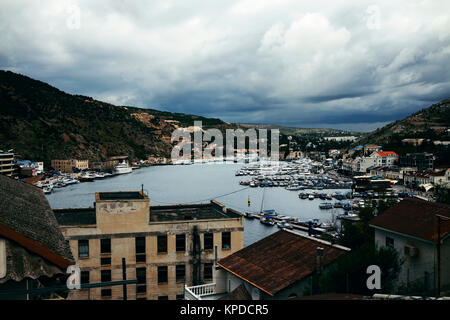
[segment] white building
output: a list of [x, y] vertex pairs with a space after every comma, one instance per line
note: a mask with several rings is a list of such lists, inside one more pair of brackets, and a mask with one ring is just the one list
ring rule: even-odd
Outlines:
[[[437, 220], [435, 216], [437, 214], [450, 218], [450, 205], [426, 201], [414, 198], [407, 198], [370, 221], [370, 225], [375, 229], [375, 242], [378, 247], [393, 247], [399, 254], [400, 258], [404, 260], [398, 281], [399, 285], [409, 283], [413, 281], [425, 281], [431, 287], [437, 280], [437, 256], [436, 243], [437, 239], [436, 224]], [[450, 221], [441, 224], [441, 287], [450, 286]]]

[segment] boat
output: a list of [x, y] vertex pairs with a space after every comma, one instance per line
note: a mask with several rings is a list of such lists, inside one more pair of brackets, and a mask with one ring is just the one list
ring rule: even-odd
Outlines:
[[132, 169], [126, 161], [123, 161], [117, 165], [113, 170], [114, 174], [122, 174], [131, 173], [132, 171]]
[[276, 224], [275, 223], [272, 219], [264, 217], [261, 217], [260, 220], [261, 223], [263, 224], [272, 226]]
[[360, 220], [359, 215], [354, 213], [350, 213], [346, 211], [344, 213], [337, 216], [338, 219], [346, 220], [351, 221], [358, 221]]
[[314, 200], [315, 199], [314, 195], [310, 194], [309, 196], [308, 194], [308, 199], [310, 200]]
[[88, 173], [86, 173], [84, 174], [80, 176], [79, 176], [78, 180], [81, 182], [93, 182], [95, 178], [95, 176]]
[[323, 202], [325, 203], [320, 203], [319, 206], [320, 209], [329, 209], [333, 208], [333, 205], [332, 204], [328, 202]]
[[343, 208], [343, 204], [340, 202], [335, 202], [333, 206], [335, 208]]
[[284, 189], [291, 191], [295, 191], [302, 190], [302, 187], [301, 187], [297, 185], [290, 185], [288, 186]]
[[277, 223], [277, 225], [279, 228], [292, 229], [293, 229], [292, 225], [284, 221], [281, 221]]
[[44, 194], [50, 194], [52, 193], [52, 189], [54, 189], [50, 186], [44, 186], [43, 189]]
[[251, 212], [248, 211], [244, 212], [244, 217], [249, 219], [253, 219], [259, 216], [258, 215], [258, 214], [254, 212]]

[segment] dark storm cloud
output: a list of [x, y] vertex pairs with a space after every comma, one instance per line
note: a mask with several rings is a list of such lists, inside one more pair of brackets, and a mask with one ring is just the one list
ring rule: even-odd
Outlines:
[[350, 128], [367, 131], [402, 117], [450, 96], [450, 5], [448, 1], [304, 1], [284, 0], [276, 1], [252, 0], [218, 1], [207, 5], [202, 1], [94, 1], [55, 1], [38, 2], [20, 1], [3, 1], [0, 5], [0, 68], [15, 71], [46, 82], [68, 92], [87, 95], [119, 105], [130, 105], [203, 115], [236, 122], [261, 122], [295, 126]]

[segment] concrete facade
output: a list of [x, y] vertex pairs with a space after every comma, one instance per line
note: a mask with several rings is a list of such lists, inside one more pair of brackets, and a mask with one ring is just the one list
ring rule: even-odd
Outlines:
[[[102, 195], [108, 193], [96, 193], [95, 223], [87, 221], [79, 224], [67, 223], [60, 223], [63, 234], [69, 241], [72, 252], [82, 272], [89, 271], [89, 282], [94, 283], [102, 282], [102, 271], [112, 277], [103, 281], [122, 281], [122, 258], [126, 258], [126, 267], [127, 279], [137, 279], [138, 268], [140, 273], [140, 284], [127, 286], [128, 299], [183, 299], [184, 286], [212, 282], [212, 278], [205, 279], [205, 266], [212, 267], [215, 261], [243, 248], [243, 219], [242, 215], [214, 201], [205, 205], [187, 205], [151, 207], [149, 198], [140, 191], [134, 193], [140, 195], [136, 198], [120, 197], [112, 199], [102, 199]], [[108, 287], [85, 289], [74, 292], [70, 299], [123, 299], [123, 286]], [[80, 257], [79, 240], [89, 243], [89, 252], [87, 257]], [[158, 236], [167, 237], [166, 252], [158, 252]], [[101, 239], [110, 239], [110, 253], [101, 253]], [[143, 254], [137, 254], [136, 238], [145, 239], [145, 247]], [[185, 267], [185, 278], [176, 277], [177, 265]], [[229, 248], [222, 243], [223, 233], [229, 233], [231, 237]], [[205, 234], [213, 235], [212, 245], [205, 249]], [[177, 234], [181, 238], [178, 242], [180, 246], [184, 234], [185, 250], [177, 250]], [[158, 269], [163, 275], [166, 273], [167, 280], [158, 284]], [[184, 212], [184, 218], [176, 212]], [[107, 290], [111, 289], [110, 295]]]
[[81, 160], [72, 159], [68, 160], [51, 160], [51, 166], [54, 170], [59, 171], [65, 173], [70, 173], [72, 172], [72, 168], [75, 168], [81, 170], [85, 170], [89, 169], [89, 161], [87, 160]]
[[[433, 285], [433, 281], [438, 281], [435, 277], [436, 267], [436, 247], [434, 242], [424, 239], [376, 227], [375, 230], [375, 242], [378, 247], [382, 247], [391, 246], [398, 252], [400, 259], [404, 261], [398, 279], [398, 284], [405, 284], [428, 276], [429, 285]], [[450, 285], [450, 270], [444, 266], [450, 266], [450, 238], [448, 237], [443, 239], [441, 249], [441, 286]], [[409, 248], [406, 251], [405, 247]]]

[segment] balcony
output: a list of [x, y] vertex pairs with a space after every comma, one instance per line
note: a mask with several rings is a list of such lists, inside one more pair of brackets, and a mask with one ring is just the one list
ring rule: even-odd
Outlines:
[[185, 286], [185, 300], [217, 300], [221, 297], [227, 294], [225, 293], [227, 292], [216, 292], [216, 283], [212, 283], [208, 284], [193, 286]]

